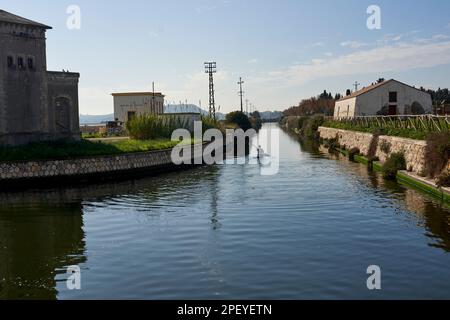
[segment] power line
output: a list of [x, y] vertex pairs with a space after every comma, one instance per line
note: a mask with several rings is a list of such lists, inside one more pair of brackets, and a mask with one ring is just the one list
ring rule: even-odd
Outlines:
[[209, 74], [209, 113], [210, 117], [216, 118], [215, 102], [215, 98], [214, 81], [213, 74], [217, 72], [217, 67], [216, 62], [206, 62], [204, 63], [205, 67], [205, 73]]
[[238, 84], [240, 87], [240, 91], [238, 92], [240, 96], [241, 112], [243, 112], [243, 97], [244, 93], [242, 89], [242, 84], [243, 86], [244, 82], [240, 76], [240, 78]]

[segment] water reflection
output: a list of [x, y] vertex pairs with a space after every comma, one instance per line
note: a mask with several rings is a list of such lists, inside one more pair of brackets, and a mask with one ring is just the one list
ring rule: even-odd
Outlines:
[[[47, 299], [100, 298], [198, 299], [217, 298], [355, 298], [367, 297], [364, 280], [360, 286], [361, 277], [368, 265], [375, 262], [385, 265], [394, 284], [383, 290], [383, 297], [411, 297], [427, 283], [437, 297], [446, 297], [449, 291], [442, 279], [450, 281], [450, 275], [446, 267], [450, 245], [449, 208], [432, 198], [393, 182], [384, 181], [380, 176], [363, 165], [351, 162], [339, 154], [331, 154], [316, 143], [281, 134], [280, 174], [268, 177], [261, 176], [257, 166], [212, 166], [121, 182], [18, 193], [0, 193], [0, 298], [43, 298]], [[66, 266], [79, 265], [82, 270], [82, 292], [68, 292], [64, 284]], [[439, 280], [427, 276], [438, 272], [442, 275]]]
[[394, 201], [406, 211], [416, 216], [418, 225], [426, 230], [425, 234], [430, 240], [429, 246], [450, 252], [450, 206], [431, 196], [402, 185], [394, 181], [383, 179], [382, 175], [373, 170], [365, 165], [349, 161], [347, 157], [338, 152], [331, 152], [326, 148], [322, 146], [318, 146], [316, 142], [300, 141], [302, 149], [306, 152], [310, 152], [315, 155], [320, 154], [324, 157], [342, 162], [342, 171], [350, 175], [357, 173], [358, 177], [369, 182], [371, 187], [377, 192], [381, 190], [387, 198], [386, 200]]
[[[0, 199], [0, 299], [55, 299], [57, 295], [55, 278], [58, 272], [64, 272], [64, 267], [70, 265], [77, 265], [86, 261], [84, 254], [85, 248], [81, 202], [65, 203], [53, 203], [45, 201], [46, 194], [17, 194], [9, 195], [1, 194]], [[28, 199], [28, 205], [22, 205], [24, 199]]]
[[[221, 226], [218, 209], [219, 189], [217, 183], [219, 167], [204, 167], [182, 172], [170, 173], [166, 175], [112, 183], [93, 184], [83, 187], [67, 187], [63, 189], [33, 190], [22, 192], [0, 193], [0, 299], [56, 299], [58, 295], [58, 280], [60, 289], [64, 289], [67, 276], [66, 271], [68, 266], [87, 264], [86, 244], [83, 215], [90, 208], [108, 207], [112, 210], [121, 210], [123, 205], [147, 212], [153, 207], [160, 213], [163, 207], [177, 209], [177, 202], [195, 203], [199, 197], [210, 197], [212, 230], [218, 230]], [[161, 203], [160, 200], [169, 197], [171, 203]]]

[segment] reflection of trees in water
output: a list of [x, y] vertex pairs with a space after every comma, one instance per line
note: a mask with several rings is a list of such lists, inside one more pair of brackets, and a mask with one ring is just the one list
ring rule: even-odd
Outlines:
[[298, 141], [299, 141], [301, 149], [303, 152], [307, 152], [312, 154], [315, 155], [320, 155], [322, 154], [320, 150], [320, 144], [318, 141], [311, 139], [301, 138], [300, 137]]
[[[319, 146], [319, 153], [326, 156], [328, 159], [339, 160], [352, 165], [341, 165], [340, 170], [351, 174], [355, 174], [367, 180], [373, 188], [378, 190], [383, 189], [394, 195], [391, 199], [404, 205], [405, 209], [412, 213], [414, 213], [427, 232], [426, 236], [432, 239], [430, 246], [442, 249], [450, 253], [450, 206], [440, 203], [439, 200], [434, 200], [429, 196], [418, 191], [406, 187], [396, 182], [383, 179], [382, 175], [362, 164], [353, 163], [346, 157], [340, 154], [329, 153], [327, 147]], [[313, 154], [317, 154], [314, 144], [307, 140], [305, 141], [299, 141], [303, 151], [308, 152]]]
[[70, 265], [77, 265], [86, 261], [84, 254], [85, 249], [82, 212], [80, 202], [56, 205], [51, 205], [41, 202], [35, 203], [32, 207], [12, 206], [6, 206], [2, 203], [0, 210], [0, 299], [55, 299], [57, 295], [55, 277], [58, 269], [60, 270]]
[[373, 186], [378, 188], [380, 186], [397, 195], [397, 198], [404, 203], [405, 207], [409, 212], [414, 213], [419, 220], [421, 225], [427, 230], [426, 236], [433, 240], [430, 246], [442, 249], [450, 253], [450, 208], [444, 204], [440, 203], [438, 200], [434, 201], [431, 197], [412, 189], [410, 189], [399, 184], [395, 181], [384, 180], [380, 174], [372, 173], [371, 181]]
[[57, 294], [55, 277], [60, 273], [64, 273], [67, 266], [80, 264], [86, 262], [85, 252], [86, 248], [83, 220], [83, 202], [88, 201], [103, 203], [113, 198], [132, 195], [138, 197], [144, 206], [156, 202], [162, 197], [170, 198], [176, 204], [178, 195], [195, 203], [200, 198], [211, 197], [211, 221], [214, 231], [220, 227], [217, 205], [218, 197], [218, 167], [212, 166], [180, 172], [176, 172], [159, 176], [111, 183], [91, 184], [84, 187], [80, 186], [35, 191], [0, 193], [0, 299], [35, 299], [57, 299]]
[[427, 236], [433, 241], [428, 245], [445, 250], [446, 252], [450, 252], [450, 208], [436, 202], [420, 199], [415, 191], [409, 190], [405, 193], [405, 200], [409, 210], [416, 213], [420, 217], [423, 224], [427, 231]]

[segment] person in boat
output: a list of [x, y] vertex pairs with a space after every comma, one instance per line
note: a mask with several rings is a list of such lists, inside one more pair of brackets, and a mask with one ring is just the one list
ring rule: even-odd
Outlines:
[[264, 151], [261, 146], [258, 146], [257, 151], [257, 159], [262, 159], [260, 158], [264, 157]]

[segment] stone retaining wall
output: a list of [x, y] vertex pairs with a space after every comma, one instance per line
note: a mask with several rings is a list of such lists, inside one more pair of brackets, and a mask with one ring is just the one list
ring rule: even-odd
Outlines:
[[[400, 152], [404, 153], [408, 171], [418, 174], [423, 174], [425, 167], [426, 141], [409, 139], [405, 138], [389, 136], [380, 136], [377, 143], [376, 155], [383, 163], [391, 154]], [[319, 130], [320, 136], [325, 139], [332, 139], [337, 137], [340, 144], [348, 149], [357, 148], [366, 156], [368, 156], [369, 149], [374, 137], [372, 134], [354, 131], [343, 130], [324, 127], [320, 127]], [[389, 147], [387, 148], [382, 148], [382, 146]], [[382, 149], [389, 149], [383, 151]]]
[[[25, 179], [57, 178], [97, 175], [125, 172], [133, 170], [157, 168], [167, 166], [176, 166], [172, 163], [171, 156], [172, 149], [166, 150], [138, 153], [133, 153], [120, 155], [83, 158], [67, 160], [50, 160], [36, 161], [8, 162], [0, 163], [0, 182], [3, 183], [7, 181], [11, 181]], [[199, 144], [192, 147], [192, 155], [196, 154], [195, 151], [202, 152], [204, 146]]]

